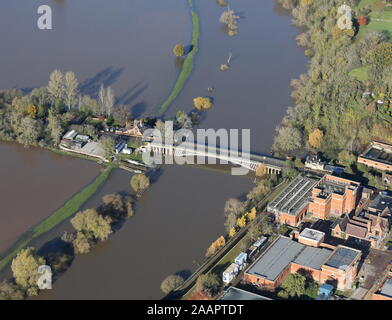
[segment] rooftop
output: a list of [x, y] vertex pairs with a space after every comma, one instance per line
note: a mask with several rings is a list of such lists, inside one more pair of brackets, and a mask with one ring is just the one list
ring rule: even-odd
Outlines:
[[380, 193], [375, 197], [375, 199], [370, 202], [369, 207], [371, 209], [373, 209], [377, 211], [382, 211], [387, 207], [389, 207], [392, 211], [392, 196], [384, 195]]
[[323, 265], [330, 255], [331, 255], [332, 251], [324, 248], [320, 248], [310, 247], [306, 246], [303, 251], [299, 254], [293, 262], [302, 266], [317, 270], [320, 270], [322, 265]]
[[385, 296], [392, 297], [392, 278], [389, 278], [383, 285], [381, 288], [381, 292], [380, 293]]
[[247, 273], [266, 278], [267, 280], [274, 281], [286, 268], [291, 262], [293, 262], [305, 267], [311, 268], [319, 271], [321, 267], [331, 254], [333, 251], [323, 248], [317, 248], [304, 245], [285, 237], [279, 237], [267, 250], [260, 258], [253, 263], [247, 271]]
[[362, 253], [358, 250], [342, 246], [338, 246], [338, 247], [334, 252], [329, 258], [325, 264], [325, 265], [338, 269], [342, 270], [346, 270], [348, 266], [350, 266], [356, 258], [357, 256], [361, 254]]
[[365, 158], [387, 164], [392, 164], [392, 145], [385, 144], [376, 142], [373, 142], [368, 148], [361, 156]]
[[309, 203], [312, 189], [318, 182], [319, 180], [299, 175], [272, 201], [268, 204], [268, 211], [275, 213], [281, 212], [295, 216]]
[[270, 300], [272, 299], [253, 293], [240, 289], [234, 287], [230, 287], [223, 295], [220, 299], [221, 300]]
[[295, 258], [303, 249], [305, 246], [294, 241], [288, 238], [283, 237], [279, 237], [264, 253], [262, 256], [253, 263], [247, 271], [247, 273], [263, 277], [273, 282], [286, 268]]
[[325, 233], [320, 231], [308, 228], [306, 228], [300, 233], [300, 237], [306, 238], [306, 239], [318, 242], [323, 239], [323, 238], [325, 235]]

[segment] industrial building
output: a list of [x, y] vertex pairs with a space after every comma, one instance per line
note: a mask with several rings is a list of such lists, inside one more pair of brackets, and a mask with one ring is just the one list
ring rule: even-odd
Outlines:
[[313, 187], [318, 183], [318, 180], [300, 175], [298, 175], [275, 199], [268, 204], [267, 211], [274, 213], [279, 223], [295, 226], [302, 220], [307, 211]]
[[324, 283], [329, 282], [339, 289], [342, 290], [348, 289], [352, 286], [358, 271], [358, 262], [361, 256], [361, 251], [342, 246], [339, 246], [333, 250], [322, 247], [314, 247], [303, 244], [286, 237], [281, 236], [245, 271], [244, 280], [255, 285], [273, 289], [279, 286], [290, 273], [303, 272], [312, 276], [313, 280], [320, 283]]

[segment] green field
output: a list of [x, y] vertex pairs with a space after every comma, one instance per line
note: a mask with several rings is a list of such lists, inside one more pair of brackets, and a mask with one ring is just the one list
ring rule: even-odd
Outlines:
[[194, 56], [195, 56], [198, 50], [199, 35], [200, 31], [199, 18], [197, 14], [193, 8], [193, 4], [192, 0], [188, 0], [191, 11], [192, 20], [193, 28], [191, 46], [192, 44], [192, 50], [188, 54], [185, 59], [181, 71], [173, 88], [170, 94], [162, 104], [159, 110], [159, 114], [161, 115], [165, 112], [180, 93], [184, 86], [186, 81], [190, 75], [193, 69], [194, 60]]
[[377, 0], [363, 0], [360, 4], [360, 8], [369, 4], [373, 11], [369, 15], [369, 23], [367, 26], [361, 27], [358, 36], [361, 37], [365, 34], [370, 31], [386, 31], [392, 40], [392, 7], [379, 7], [377, 4], [381, 2]]
[[112, 166], [107, 166], [94, 181], [79, 192], [70, 199], [61, 207], [48, 217], [33, 227], [19, 238], [19, 240], [0, 258], [0, 270], [2, 270], [13, 258], [19, 251], [29, 244], [32, 240], [49, 231], [69, 217], [76, 213], [89, 198], [94, 195], [100, 186], [106, 181], [114, 167]]

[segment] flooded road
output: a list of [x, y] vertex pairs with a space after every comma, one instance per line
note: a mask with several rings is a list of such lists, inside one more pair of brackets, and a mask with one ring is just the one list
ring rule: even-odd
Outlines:
[[[37, 10], [31, 2], [22, 8], [10, 0], [3, 0], [0, 8], [7, 7], [8, 13], [0, 12], [0, 36], [4, 21], [22, 12], [25, 19], [15, 30], [15, 39], [6, 38], [5, 54], [0, 57], [0, 87], [16, 87], [26, 88], [44, 85], [50, 72], [55, 68], [75, 71], [83, 83], [83, 91], [93, 94], [102, 82], [113, 87], [120, 102], [131, 106], [135, 116], [156, 114], [159, 104], [169, 93], [176, 80], [179, 66], [171, 51], [176, 42], [186, 44], [190, 41], [191, 25], [186, 1], [118, 0], [51, 1], [53, 6], [55, 29], [50, 35], [37, 30], [25, 33], [36, 21], [30, 10]], [[54, 289], [40, 295], [39, 299], [158, 299], [163, 296], [159, 288], [162, 280], [169, 274], [177, 273], [188, 274], [197, 267], [210, 243], [224, 233], [223, 206], [228, 197], [242, 197], [252, 186], [252, 180], [247, 177], [232, 176], [216, 171], [187, 166], [165, 166], [157, 180], [137, 204], [134, 216], [106, 242], [99, 245], [89, 254], [76, 257], [71, 267], [54, 285]], [[277, 8], [272, 0], [251, 0], [233, 1], [232, 6], [240, 15], [238, 36], [228, 37], [219, 22], [219, 17], [223, 9], [211, 0], [198, 0], [194, 2], [201, 21], [200, 49], [195, 59], [194, 70], [183, 91], [164, 116], [170, 117], [178, 110], [192, 110], [192, 98], [203, 95], [213, 95], [215, 106], [206, 115], [201, 124], [201, 128], [251, 128], [252, 151], [268, 153], [273, 141], [274, 129], [291, 103], [289, 81], [306, 70], [306, 60], [294, 40], [297, 31], [291, 24], [291, 16]], [[85, 208], [97, 206], [104, 194], [130, 190], [130, 173], [116, 169], [100, 192], [87, 202]], [[32, 243], [37, 247], [59, 235], [70, 226], [68, 220]], [[228, 72], [220, 72], [219, 67], [227, 58], [229, 52], [233, 52], [232, 67]], [[209, 94], [206, 89], [211, 85], [216, 89]], [[29, 203], [23, 202], [24, 207], [30, 207]]]

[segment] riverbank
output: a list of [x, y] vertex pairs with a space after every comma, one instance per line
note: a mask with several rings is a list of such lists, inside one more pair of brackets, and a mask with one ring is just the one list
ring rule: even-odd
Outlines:
[[180, 93], [183, 88], [193, 69], [194, 58], [198, 50], [199, 37], [200, 31], [199, 17], [194, 8], [193, 4], [193, 0], [187, 0], [190, 9], [192, 20], [193, 30], [192, 34], [191, 47], [191, 51], [187, 55], [184, 61], [181, 71], [179, 75], [172, 91], [170, 94], [162, 104], [159, 110], [159, 115], [161, 115], [165, 112]]
[[54, 212], [48, 217], [23, 234], [16, 243], [1, 256], [0, 263], [0, 271], [7, 265], [20, 250], [29, 244], [32, 240], [49, 231], [65, 220], [70, 217], [80, 209], [84, 203], [92, 197], [108, 178], [114, 166], [107, 166], [94, 181], [79, 192], [70, 199], [61, 207]]

